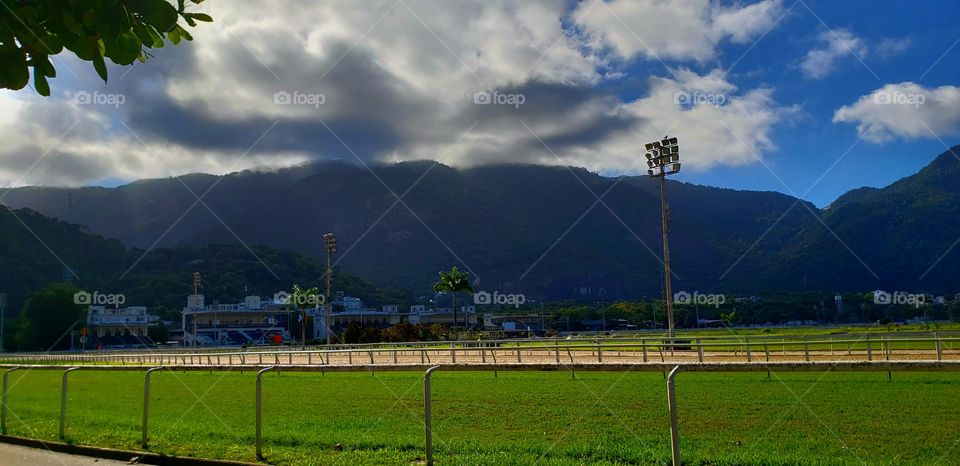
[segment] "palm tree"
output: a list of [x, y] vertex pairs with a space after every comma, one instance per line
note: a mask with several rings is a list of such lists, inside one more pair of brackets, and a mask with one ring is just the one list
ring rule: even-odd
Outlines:
[[453, 327], [457, 327], [457, 312], [456, 297], [458, 292], [469, 292], [473, 294], [474, 290], [469, 282], [469, 272], [461, 271], [455, 266], [449, 272], [439, 271], [439, 281], [434, 285], [433, 290], [437, 292], [451, 292], [453, 299]]
[[306, 344], [305, 337], [305, 332], [307, 320], [306, 311], [310, 303], [319, 303], [318, 299], [319, 291], [317, 287], [314, 287], [306, 289], [301, 288], [298, 284], [294, 284], [292, 290], [291, 301], [299, 312], [300, 310], [301, 322], [301, 341], [304, 346]]

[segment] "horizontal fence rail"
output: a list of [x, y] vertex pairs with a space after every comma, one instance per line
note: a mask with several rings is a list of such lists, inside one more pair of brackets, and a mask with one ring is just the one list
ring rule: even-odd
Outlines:
[[947, 336], [934, 332], [923, 334], [874, 334], [806, 337], [728, 336], [723, 337], [614, 339], [600, 340], [547, 340], [404, 343], [368, 346], [327, 346], [311, 349], [273, 349], [225, 350], [221, 348], [204, 348], [176, 351], [129, 350], [79, 353], [32, 354], [28, 353], [0, 354], [0, 363], [15, 364], [123, 365], [278, 366], [316, 365], [324, 366], [469, 364], [476, 365], [506, 362], [539, 364], [552, 363], [560, 365], [590, 363], [645, 363], [684, 364], [694, 362], [861, 361], [888, 360], [960, 360], [960, 336]]
[[663, 363], [630, 364], [618, 363], [579, 363], [560, 366], [555, 364], [514, 363], [406, 365], [388, 364], [350, 365], [340, 366], [299, 365], [276, 366], [218, 365], [205, 366], [187, 365], [152, 366], [148, 365], [101, 365], [81, 366], [42, 364], [32, 365], [18, 365], [0, 364], [3, 375], [2, 405], [0, 405], [0, 434], [6, 434], [8, 375], [15, 371], [62, 371], [60, 422], [60, 438], [63, 439], [66, 425], [67, 393], [67, 375], [73, 371], [140, 372], [145, 373], [142, 441], [146, 449], [150, 384], [150, 374], [157, 371], [248, 371], [256, 371], [255, 408], [255, 447], [257, 460], [264, 460], [262, 452], [262, 376], [269, 372], [328, 372], [403, 371], [424, 373], [424, 442], [426, 464], [433, 465], [431, 395], [431, 376], [443, 371], [562, 371], [657, 372], [670, 373], [667, 377], [668, 406], [671, 422], [671, 455], [674, 466], [681, 466], [679, 426], [675, 391], [677, 375], [683, 372], [791, 372], [814, 371], [857, 372], [923, 372], [960, 371], [960, 361], [850, 361], [828, 362], [810, 361], [694, 363], [685, 364]]

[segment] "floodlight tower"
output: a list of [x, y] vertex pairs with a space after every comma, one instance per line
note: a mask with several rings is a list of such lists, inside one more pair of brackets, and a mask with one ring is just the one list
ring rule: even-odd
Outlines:
[[679, 160], [679, 149], [677, 137], [670, 138], [666, 136], [663, 140], [652, 142], [645, 145], [648, 168], [648, 175], [655, 178], [659, 178], [659, 185], [661, 204], [662, 235], [664, 267], [664, 289], [668, 323], [668, 331], [671, 342], [675, 335], [675, 326], [674, 319], [669, 247], [668, 241], [669, 225], [669, 206], [665, 194], [665, 180], [666, 176], [678, 173], [681, 167]]
[[326, 293], [324, 303], [325, 313], [326, 338], [328, 346], [330, 343], [331, 330], [330, 323], [330, 310], [332, 306], [331, 295], [331, 283], [332, 273], [331, 258], [334, 253], [336, 253], [336, 239], [335, 235], [331, 233], [327, 233], [322, 236], [324, 243], [327, 256], [326, 285]]
[[[194, 294], [195, 296], [199, 294], [199, 290], [201, 285], [201, 274], [198, 272], [194, 272], [193, 276]], [[194, 310], [193, 321], [193, 335], [192, 346], [198, 346], [197, 337], [197, 320], [198, 316], [196, 310]]]

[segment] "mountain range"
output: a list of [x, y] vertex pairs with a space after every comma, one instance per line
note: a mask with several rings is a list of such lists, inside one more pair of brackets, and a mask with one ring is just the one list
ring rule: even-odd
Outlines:
[[[337, 266], [381, 286], [426, 292], [440, 271], [455, 265], [470, 272], [478, 290], [524, 293], [538, 298], [559, 299], [576, 297], [605, 300], [660, 295], [662, 272], [658, 181], [645, 177], [605, 177], [579, 168], [529, 165], [498, 165], [456, 169], [431, 161], [365, 166], [325, 162], [277, 170], [251, 170], [221, 176], [194, 174], [172, 178], [144, 180], [113, 188], [22, 187], [2, 192], [2, 202], [12, 209], [26, 209], [83, 227], [81, 231], [120, 241], [103, 247], [143, 249], [145, 261], [159, 248], [233, 246], [266, 273], [291, 257], [257, 255], [258, 247], [295, 252], [324, 260], [323, 233], [333, 232], [338, 238]], [[736, 293], [812, 290], [832, 292], [880, 289], [956, 294], [960, 287], [960, 145], [941, 155], [918, 173], [881, 189], [861, 188], [848, 192], [824, 209], [786, 194], [723, 189], [668, 180], [666, 188], [670, 207], [670, 237], [674, 290]]]

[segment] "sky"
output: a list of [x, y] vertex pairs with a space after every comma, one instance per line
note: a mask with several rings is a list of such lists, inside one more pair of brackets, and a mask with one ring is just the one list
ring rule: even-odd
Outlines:
[[676, 0], [550, 1], [338, 0], [206, 1], [198, 8], [216, 21], [190, 29], [195, 41], [152, 51], [152, 60], [127, 68], [111, 65], [108, 84], [99, 79], [91, 64], [65, 54], [55, 60], [59, 76], [51, 81], [53, 96], [44, 99], [29, 89], [0, 92], [0, 185], [114, 186], [135, 180], [201, 172], [220, 174], [258, 167], [276, 168], [331, 158], [361, 164], [429, 159], [461, 168], [494, 163], [528, 163], [581, 166], [608, 176], [646, 173], [643, 144], [667, 135], [678, 137], [683, 168], [676, 180], [737, 189], [779, 191], [825, 207], [848, 190], [864, 186], [881, 187], [914, 173], [960, 140], [960, 3], [952, 0], [906, 1], [742, 1]]

